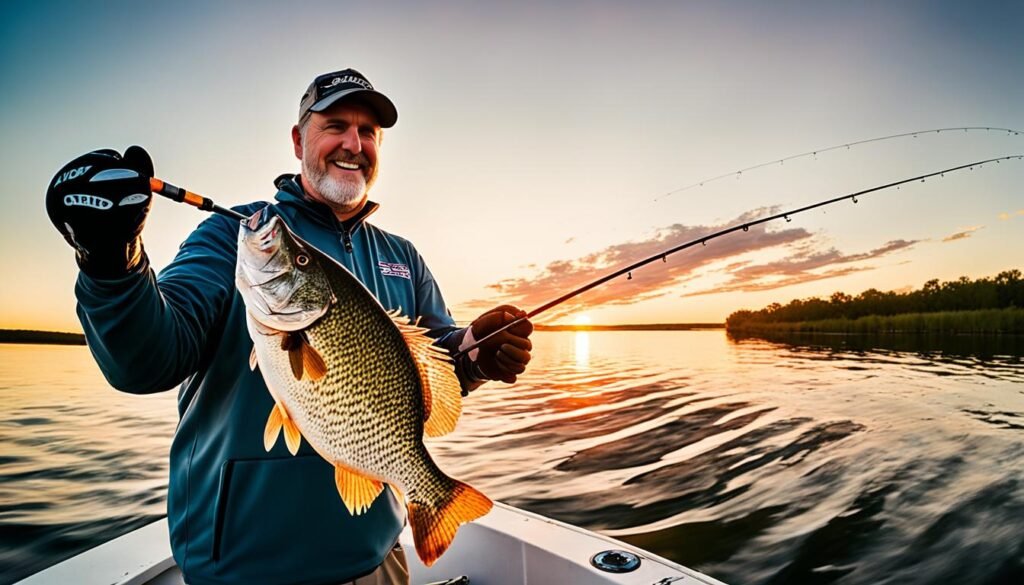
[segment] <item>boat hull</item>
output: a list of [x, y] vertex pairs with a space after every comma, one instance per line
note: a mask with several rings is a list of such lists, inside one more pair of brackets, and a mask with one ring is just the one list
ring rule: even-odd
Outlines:
[[[411, 532], [408, 526], [399, 539], [407, 554], [412, 584], [440, 582], [463, 575], [469, 576], [471, 585], [542, 585], [551, 584], [688, 585], [725, 585], [717, 580], [622, 542], [590, 531], [496, 502], [493, 510], [485, 516], [461, 528], [451, 547], [431, 568], [422, 565], [415, 554]], [[60, 563], [22, 581], [18, 585], [51, 585], [73, 583], [84, 585], [183, 585], [184, 581], [171, 556], [166, 520], [160, 520]], [[633, 553], [641, 559], [639, 567], [628, 573], [604, 572], [594, 567], [590, 561], [597, 553], [613, 549]]]

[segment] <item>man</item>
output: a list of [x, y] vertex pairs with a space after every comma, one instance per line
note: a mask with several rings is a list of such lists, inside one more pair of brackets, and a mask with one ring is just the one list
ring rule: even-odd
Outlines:
[[[141, 232], [151, 204], [152, 161], [141, 147], [129, 147], [122, 158], [115, 150], [94, 151], [69, 162], [53, 179], [47, 193], [47, 209], [53, 223], [75, 249], [81, 271], [76, 286], [78, 311], [90, 348], [111, 385], [123, 391], [149, 394], [179, 385], [179, 423], [171, 448], [168, 516], [174, 557], [190, 585], [257, 583], [384, 583], [409, 581], [404, 558], [395, 546], [405, 512], [388, 489], [360, 516], [349, 515], [335, 489], [332, 469], [305, 442], [297, 457], [290, 456], [281, 441], [267, 454], [262, 441], [264, 423], [273, 403], [261, 376], [247, 365], [252, 344], [245, 327], [245, 307], [233, 284], [238, 223], [222, 216], [209, 217], [186, 239], [172, 263], [155, 278], [142, 245]], [[437, 344], [452, 351], [466, 346], [525, 313], [508, 305], [486, 312], [466, 328], [456, 328], [433, 277], [412, 244], [365, 221], [379, 206], [366, 198], [377, 174], [381, 132], [398, 121], [394, 104], [357, 71], [350, 69], [317, 76], [300, 101], [298, 124], [291, 131], [302, 173], [278, 177], [275, 210], [298, 235], [342, 263], [390, 310], [398, 308], [432, 332]], [[514, 382], [530, 360], [532, 324], [524, 321], [456, 360], [455, 368], [465, 394], [488, 380]], [[235, 209], [248, 216], [267, 204], [255, 202]]]

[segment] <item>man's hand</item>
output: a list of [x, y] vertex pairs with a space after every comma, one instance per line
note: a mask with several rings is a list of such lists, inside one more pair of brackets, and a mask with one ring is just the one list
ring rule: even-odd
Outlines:
[[[508, 383], [514, 383], [518, 375], [524, 372], [531, 358], [532, 343], [528, 338], [534, 329], [530, 320], [525, 320], [487, 340], [476, 349], [469, 352], [469, 356], [475, 367], [487, 379], [498, 380]], [[522, 309], [509, 305], [502, 305], [484, 313], [472, 323], [463, 342], [466, 347], [511, 322], [527, 315]]]
[[148, 153], [142, 147], [130, 146], [122, 157], [117, 151], [107, 149], [94, 151], [76, 158], [64, 166], [52, 179], [46, 193], [46, 208], [51, 221], [69, 244], [76, 249], [76, 259], [82, 271], [91, 276], [106, 279], [123, 277], [145, 261], [141, 238], [141, 232], [152, 202], [150, 179], [153, 175], [153, 165]]

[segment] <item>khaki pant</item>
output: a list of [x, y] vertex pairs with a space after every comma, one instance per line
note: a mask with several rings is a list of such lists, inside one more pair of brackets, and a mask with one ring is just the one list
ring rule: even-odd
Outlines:
[[396, 545], [378, 568], [372, 573], [342, 585], [409, 585], [410, 579], [405, 554], [400, 545]]

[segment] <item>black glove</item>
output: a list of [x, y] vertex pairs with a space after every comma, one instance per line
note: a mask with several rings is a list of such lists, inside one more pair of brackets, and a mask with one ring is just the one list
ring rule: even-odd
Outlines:
[[94, 151], [76, 158], [63, 167], [53, 178], [46, 192], [46, 208], [51, 221], [76, 252], [76, 259], [82, 271], [92, 277], [109, 279], [122, 277], [148, 263], [142, 246], [141, 232], [152, 203], [150, 179], [153, 175], [153, 165], [148, 153], [140, 146], [130, 146], [122, 157], [117, 151], [107, 149]]
[[[531, 358], [532, 343], [528, 338], [534, 329], [529, 319], [524, 321], [494, 336], [469, 353], [469, 357], [472, 362], [474, 375], [481, 376], [485, 379], [498, 380], [508, 383], [514, 383], [518, 375], [524, 372]], [[527, 316], [525, 312], [518, 308], [510, 305], [502, 305], [484, 313], [471, 324], [470, 329], [473, 340], [480, 340], [490, 333], [519, 318]], [[467, 346], [468, 338], [462, 342]]]

